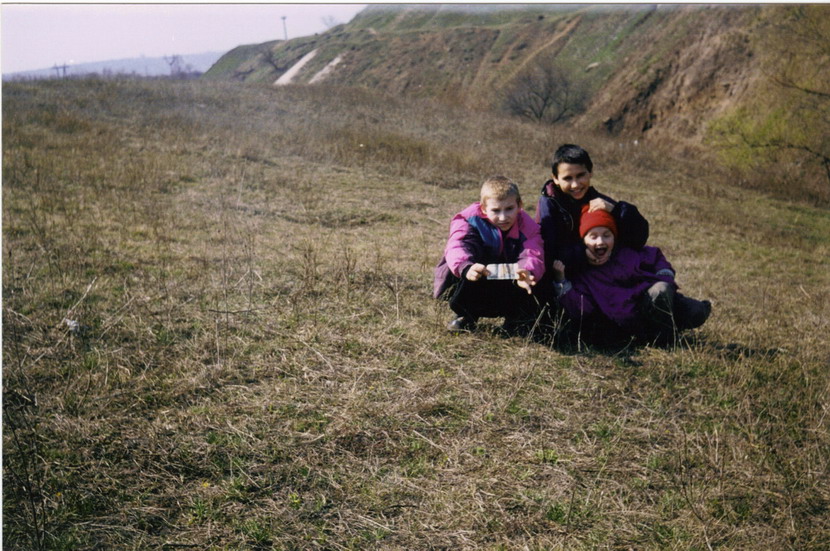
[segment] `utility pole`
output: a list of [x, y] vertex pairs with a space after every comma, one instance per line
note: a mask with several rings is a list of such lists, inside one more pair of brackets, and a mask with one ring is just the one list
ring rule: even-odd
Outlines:
[[65, 62], [63, 65], [59, 65], [55, 64], [52, 69], [56, 71], [56, 76], [61, 76], [61, 71], [62, 73], [62, 78], [66, 78], [66, 72], [68, 67]]
[[286, 16], [281, 16], [282, 22], [283, 22], [284, 32], [284, 36], [286, 42], [287, 40], [287, 33], [286, 20]]

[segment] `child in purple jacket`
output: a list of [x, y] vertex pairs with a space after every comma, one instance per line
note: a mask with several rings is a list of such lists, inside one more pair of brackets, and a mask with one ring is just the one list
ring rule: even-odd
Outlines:
[[554, 286], [557, 298], [568, 316], [577, 323], [579, 331], [589, 340], [611, 341], [633, 337], [648, 341], [673, 338], [679, 330], [700, 327], [711, 313], [711, 302], [692, 299], [677, 292], [673, 268], [658, 248], [645, 246], [638, 250], [623, 246], [615, 247], [618, 236], [617, 225], [612, 215], [606, 211], [600, 210], [589, 212], [586, 205], [580, 218], [579, 233], [585, 245], [588, 264], [586, 268], [570, 275], [571, 281], [565, 280], [565, 266], [559, 259], [553, 263]]
[[[456, 317], [447, 326], [453, 332], [472, 330], [480, 317], [505, 317], [504, 329], [510, 332], [525, 332], [535, 319], [538, 303], [533, 293], [535, 284], [544, 274], [544, 249], [538, 224], [522, 209], [522, 202], [517, 185], [505, 176], [495, 176], [486, 180], [481, 187], [480, 201], [472, 204], [454, 216], [450, 224], [450, 232], [442, 260], [435, 269], [434, 297], [447, 300]], [[497, 270], [504, 273], [492, 273]]]

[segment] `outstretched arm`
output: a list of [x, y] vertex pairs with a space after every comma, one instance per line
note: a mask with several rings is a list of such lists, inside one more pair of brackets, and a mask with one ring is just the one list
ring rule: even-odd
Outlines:
[[640, 264], [642, 269], [648, 272], [653, 273], [665, 281], [670, 283], [674, 283], [675, 276], [675, 272], [672, 266], [659, 248], [647, 246], [640, 251], [640, 256], [641, 260]]
[[520, 268], [532, 275], [534, 281], [541, 280], [545, 272], [545, 247], [540, 227], [526, 212], [522, 211], [518, 222], [520, 231], [524, 236], [523, 251], [519, 254], [518, 263]]
[[606, 211], [610, 213], [612, 212], [615, 206], [614, 204], [607, 200], [599, 197], [592, 199], [589, 203], [589, 207], [588, 211], [591, 212], [602, 210]]
[[595, 304], [591, 297], [580, 292], [573, 287], [572, 283], [565, 278], [565, 264], [557, 259], [553, 264], [554, 284], [556, 295], [559, 302], [569, 315], [576, 319], [580, 319], [586, 316], [593, 314], [596, 309]]
[[470, 226], [465, 217], [458, 213], [451, 221], [449, 237], [445, 247], [444, 255], [448, 266], [451, 272], [457, 277], [464, 277], [464, 272], [469, 267], [474, 264], [473, 259], [474, 255], [468, 235], [470, 231]]

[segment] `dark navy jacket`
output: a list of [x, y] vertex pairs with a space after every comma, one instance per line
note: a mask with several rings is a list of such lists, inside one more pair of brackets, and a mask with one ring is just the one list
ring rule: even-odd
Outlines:
[[595, 198], [601, 198], [615, 205], [611, 213], [614, 218], [618, 228], [617, 246], [638, 250], [645, 246], [649, 235], [649, 224], [634, 205], [623, 201], [616, 201], [596, 191], [595, 187], [590, 187], [584, 197], [578, 201], [561, 191], [551, 179], [542, 187], [542, 193], [537, 206], [536, 221], [541, 225], [541, 232], [544, 243], [546, 272], [552, 273], [551, 267], [554, 260], [561, 260], [569, 273], [583, 268], [586, 264], [585, 246], [579, 235], [579, 224], [582, 207]]

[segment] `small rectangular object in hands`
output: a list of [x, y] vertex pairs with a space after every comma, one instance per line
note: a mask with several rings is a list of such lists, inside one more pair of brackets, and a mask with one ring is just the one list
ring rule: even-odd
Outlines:
[[518, 279], [517, 270], [518, 272], [518, 263], [501, 263], [499, 264], [488, 264], [486, 267], [490, 274], [486, 279], [493, 280], [507, 280]]

